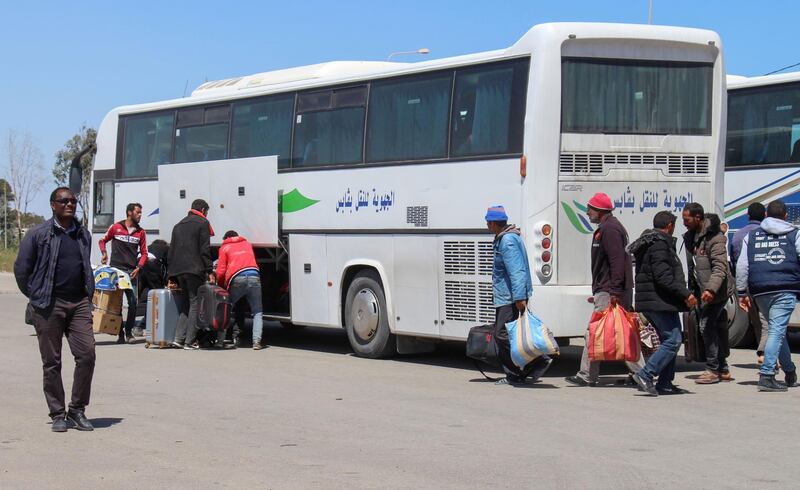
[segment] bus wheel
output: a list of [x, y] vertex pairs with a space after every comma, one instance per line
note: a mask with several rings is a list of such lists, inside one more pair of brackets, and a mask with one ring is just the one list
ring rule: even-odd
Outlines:
[[357, 355], [362, 357], [373, 358], [389, 357], [396, 352], [396, 340], [389, 328], [385, 296], [377, 274], [372, 271], [363, 271], [358, 273], [348, 287], [345, 304], [345, 327], [350, 344]]
[[735, 348], [749, 347], [754, 343], [755, 339], [754, 329], [750, 326], [750, 319], [748, 313], [739, 307], [735, 294], [730, 297], [726, 306], [728, 317], [728, 324], [729, 346]]

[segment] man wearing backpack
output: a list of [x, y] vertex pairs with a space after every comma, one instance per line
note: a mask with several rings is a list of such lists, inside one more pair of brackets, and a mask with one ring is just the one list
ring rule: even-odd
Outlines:
[[[797, 375], [786, 337], [788, 323], [797, 303], [797, 296], [800, 292], [800, 234], [795, 226], [787, 222], [788, 215], [786, 206], [780, 199], [769, 203], [766, 217], [757, 229], [753, 230], [743, 239], [741, 253], [737, 262], [736, 284], [742, 308], [746, 310], [752, 308], [751, 296], [768, 319], [768, 337], [765, 345], [764, 360], [761, 366], [758, 387], [758, 391], [771, 392], [785, 391], [797, 383]], [[776, 364], [779, 359], [785, 374], [785, 386], [779, 384], [775, 379]]]
[[706, 371], [694, 381], [698, 384], [710, 384], [733, 380], [728, 366], [729, 344], [727, 318], [725, 307], [728, 298], [733, 292], [733, 279], [729, 268], [725, 236], [721, 231], [719, 217], [711, 214], [706, 215], [702, 206], [698, 203], [688, 203], [684, 208], [682, 214], [683, 222], [688, 231], [683, 236], [687, 259], [689, 290], [701, 301], [698, 317], [698, 327], [702, 333], [706, 357]]
[[512, 360], [508, 332], [505, 325], [519, 318], [526, 311], [528, 299], [532, 296], [532, 283], [528, 258], [520, 230], [513, 225], [508, 224], [508, 217], [503, 206], [498, 205], [488, 208], [485, 218], [488, 228], [495, 236], [493, 243], [493, 301], [496, 311], [495, 331], [494, 336], [499, 358], [506, 377], [496, 383], [512, 385], [523, 384], [529, 376], [534, 381], [538, 380], [550, 366], [552, 359], [547, 356], [540, 356], [523, 369], [518, 368]]
[[[641, 370], [634, 374], [634, 379], [641, 390], [652, 396], [687, 393], [673, 384], [676, 357], [682, 342], [679, 312], [695, 307], [696, 299], [687, 289], [682, 266], [677, 254], [673, 234], [677, 217], [668, 211], [660, 211], [653, 217], [653, 230], [645, 230], [640, 237], [628, 246], [628, 251], [636, 258], [635, 293], [636, 310], [644, 315], [656, 329], [661, 343], [657, 350], [651, 355]], [[658, 380], [654, 383], [653, 378], [657, 376]]]

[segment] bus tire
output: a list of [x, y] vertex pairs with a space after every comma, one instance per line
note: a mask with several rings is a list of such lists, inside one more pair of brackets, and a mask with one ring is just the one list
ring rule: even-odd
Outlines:
[[728, 316], [728, 324], [729, 346], [732, 348], [741, 348], [751, 346], [755, 340], [754, 330], [751, 326], [748, 312], [744, 311], [738, 304], [737, 296], [734, 293], [729, 299], [726, 305], [726, 309]]
[[278, 323], [282, 326], [281, 327], [287, 330], [300, 330], [306, 327], [305, 325], [297, 325], [287, 321], [281, 321]]
[[348, 287], [345, 303], [345, 329], [351, 346], [357, 356], [369, 358], [384, 358], [396, 354], [396, 338], [390, 331], [385, 296], [379, 277], [374, 271], [366, 270], [358, 272]]

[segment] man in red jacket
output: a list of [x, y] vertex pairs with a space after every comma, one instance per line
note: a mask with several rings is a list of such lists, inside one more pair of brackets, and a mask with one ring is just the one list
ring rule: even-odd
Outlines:
[[107, 232], [99, 241], [99, 246], [101, 253], [101, 263], [106, 264], [108, 260], [106, 248], [107, 242], [112, 241], [112, 249], [110, 265], [127, 273], [131, 281], [131, 289], [125, 289], [128, 305], [128, 310], [125, 325], [120, 331], [117, 343], [124, 343], [127, 335], [127, 342], [132, 344], [135, 340], [132, 331], [134, 326], [138, 299], [138, 274], [147, 259], [146, 233], [139, 225], [142, 213], [142, 206], [138, 203], [128, 203], [126, 210], [126, 219], [112, 225]]
[[230, 294], [230, 301], [233, 306], [242, 298], [246, 298], [253, 316], [252, 341], [254, 350], [261, 350], [263, 346], [261, 339], [263, 329], [262, 308], [262, 298], [260, 274], [252, 246], [244, 237], [239, 236], [236, 231], [230, 230], [225, 233], [222, 245], [219, 250], [219, 257], [216, 271], [218, 284], [228, 289]]

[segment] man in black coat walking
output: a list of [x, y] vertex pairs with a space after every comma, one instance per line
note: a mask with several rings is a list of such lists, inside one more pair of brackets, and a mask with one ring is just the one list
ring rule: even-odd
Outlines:
[[210, 247], [210, 238], [214, 232], [206, 217], [209, 209], [208, 203], [201, 199], [196, 199], [186, 217], [174, 226], [168, 253], [168, 275], [172, 283], [182, 290], [177, 303], [179, 316], [174, 347], [190, 350], [198, 348], [195, 344], [197, 333], [197, 294], [199, 287], [207, 281], [213, 283], [215, 279], [212, 269], [212, 263]]
[[[634, 374], [634, 379], [641, 390], [652, 396], [660, 394], [677, 394], [686, 392], [671, 384], [674, 378], [676, 357], [682, 341], [679, 313], [695, 306], [696, 299], [687, 288], [682, 266], [676, 252], [675, 239], [673, 235], [677, 217], [668, 211], [661, 211], [654, 216], [652, 230], [645, 230], [639, 238], [629, 245], [628, 251], [635, 256], [636, 277], [635, 306], [637, 311], [643, 313], [657, 331], [661, 344], [647, 361], [643, 368]], [[652, 381], [657, 376], [657, 382]]]

